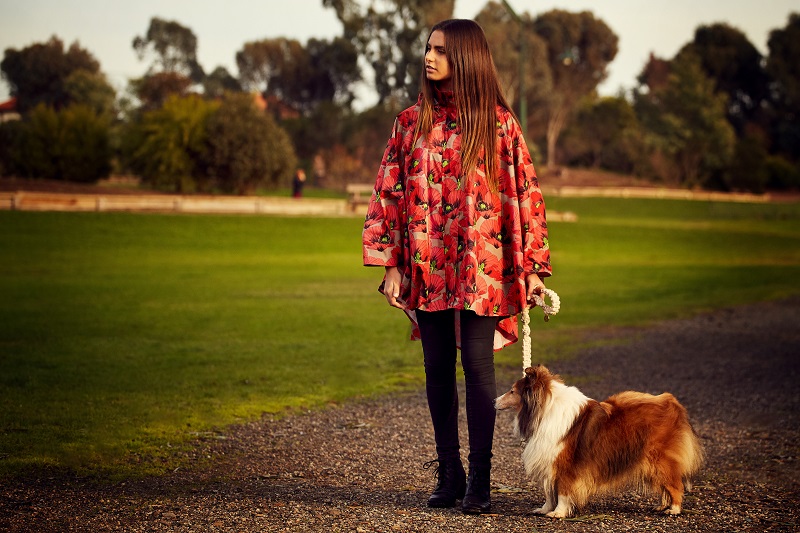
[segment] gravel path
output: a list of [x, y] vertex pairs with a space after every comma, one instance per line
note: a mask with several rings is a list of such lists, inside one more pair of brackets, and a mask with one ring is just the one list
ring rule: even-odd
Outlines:
[[[523, 478], [519, 443], [511, 436], [511, 414], [503, 413], [498, 417], [493, 475], [493, 515], [464, 516], [459, 510], [429, 510], [424, 505], [434, 480], [420, 465], [432, 457], [432, 435], [423, 393], [410, 393], [342, 405], [277, 421], [263, 420], [199, 441], [194, 454], [211, 458], [211, 464], [153, 479], [101, 485], [57, 476], [4, 483], [0, 488], [0, 531], [379, 531], [384, 532], [451, 531], [606, 532], [629, 531], [678, 532], [701, 531], [800, 531], [800, 466], [798, 459], [800, 424], [800, 397], [798, 391], [800, 364], [800, 298], [731, 309], [642, 329], [618, 330], [602, 334], [608, 341], [550, 369], [598, 400], [623, 389], [673, 393], [686, 405], [709, 457], [684, 505], [684, 513], [674, 518], [652, 512], [652, 500], [629, 494], [592, 500], [575, 521], [558, 521], [533, 515], [530, 511], [541, 504], [542, 493]], [[498, 370], [500, 390], [519, 376], [519, 367]]]

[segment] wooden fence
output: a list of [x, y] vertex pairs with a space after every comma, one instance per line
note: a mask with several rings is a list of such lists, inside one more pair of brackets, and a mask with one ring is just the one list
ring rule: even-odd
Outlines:
[[[47, 211], [86, 211], [107, 212], [116, 211], [145, 212], [259, 214], [298, 216], [364, 216], [366, 203], [342, 199], [292, 198], [244, 196], [207, 196], [152, 194], [84, 194], [17, 191], [13, 192], [0, 192], [0, 210]], [[770, 195], [762, 195], [635, 187], [564, 187], [543, 187], [545, 196], [578, 197], [639, 198], [764, 203], [772, 201]], [[574, 221], [578, 218], [572, 213], [548, 212], [548, 218], [553, 220]]]
[[768, 193], [760, 195], [745, 193], [733, 193], [702, 191], [697, 191], [682, 189], [654, 188], [648, 187], [585, 187], [564, 186], [560, 187], [543, 187], [545, 196], [578, 197], [632, 198], [704, 201], [736, 202], [747, 203], [767, 203], [773, 200]]
[[51, 193], [18, 191], [16, 192], [0, 192], [0, 209], [32, 211], [91, 211], [104, 212], [117, 211], [146, 212], [204, 213], [338, 216], [349, 216], [351, 213], [345, 200], [331, 199], [262, 197], [248, 196], [215, 196], [108, 194], [110, 195], [93, 194]]

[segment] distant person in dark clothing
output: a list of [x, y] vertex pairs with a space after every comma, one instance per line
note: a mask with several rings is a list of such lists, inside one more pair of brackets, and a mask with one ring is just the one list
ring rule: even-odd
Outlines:
[[304, 185], [305, 185], [306, 177], [305, 171], [302, 169], [298, 169], [293, 180], [292, 185], [292, 196], [296, 198], [302, 197], [302, 193]]

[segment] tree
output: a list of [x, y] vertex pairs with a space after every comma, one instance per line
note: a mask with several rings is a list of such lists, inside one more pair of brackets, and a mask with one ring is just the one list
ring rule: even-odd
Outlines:
[[80, 104], [74, 104], [59, 112], [61, 129], [60, 145], [58, 149], [60, 172], [60, 178], [67, 181], [91, 183], [108, 176], [111, 170], [110, 115], [98, 113], [88, 105]]
[[785, 28], [773, 30], [770, 34], [768, 41], [769, 52], [766, 69], [772, 80], [771, 102], [773, 109], [773, 122], [772, 131], [774, 151], [783, 155], [788, 159], [796, 163], [800, 162], [800, 13], [792, 13]]
[[641, 128], [633, 108], [626, 98], [620, 96], [586, 100], [579, 106], [570, 125], [565, 129], [564, 136], [565, 140], [563, 152], [567, 163], [588, 166], [626, 173], [637, 173], [641, 171], [640, 162], [644, 153], [644, 148], [641, 138]]
[[130, 80], [130, 89], [138, 98], [141, 102], [144, 110], [154, 110], [160, 108], [170, 96], [185, 96], [191, 86], [191, 80], [182, 74], [171, 72], [158, 72], [136, 79]]
[[724, 174], [723, 179], [726, 188], [730, 190], [744, 190], [759, 193], [763, 193], [769, 181], [768, 153], [765, 147], [765, 140], [756, 132], [745, 132], [736, 142], [730, 166]]
[[17, 163], [16, 167], [24, 177], [46, 179], [60, 179], [58, 156], [51, 151], [59, 146], [60, 136], [59, 132], [60, 128], [58, 112], [53, 108], [41, 102], [28, 113], [21, 129], [18, 133], [20, 137], [17, 145], [18, 151], [14, 158]]
[[353, 84], [361, 78], [357, 63], [357, 52], [350, 42], [341, 38], [331, 41], [311, 39], [305, 47], [297, 39], [275, 38], [246, 43], [241, 51], [237, 52], [236, 59], [242, 83], [245, 88], [274, 96], [286, 103], [307, 113], [323, 102], [334, 101], [349, 108], [354, 98]]
[[19, 146], [21, 139], [21, 132], [23, 125], [22, 121], [9, 121], [5, 122], [0, 122], [0, 177], [23, 175], [23, 173], [20, 169], [20, 163], [18, 155], [20, 153]]
[[[488, 2], [475, 19], [482, 27], [490, 44], [493, 58], [505, 96], [514, 107], [514, 111], [519, 110], [520, 90], [520, 26], [503, 6], [496, 2]], [[534, 31], [526, 31], [526, 63], [524, 84], [526, 95], [527, 109], [532, 110], [535, 116], [536, 110], [541, 109], [552, 91], [552, 78], [547, 59], [547, 45]], [[531, 16], [524, 12], [521, 16], [526, 27], [531, 28]], [[529, 118], [519, 116], [519, 120], [527, 122]], [[531, 137], [527, 143], [533, 142]]]
[[108, 115], [100, 115], [87, 105], [75, 104], [58, 111], [41, 102], [37, 107], [31, 110], [17, 132], [18, 137], [14, 142], [16, 164], [15, 168], [25, 177], [82, 182], [93, 182], [109, 175], [111, 168], [110, 126]]
[[306, 46], [310, 62], [310, 78], [308, 83], [311, 102], [321, 102], [330, 101], [349, 109], [355, 97], [354, 90], [354, 84], [361, 80], [361, 72], [358, 66], [358, 52], [351, 42], [341, 37], [337, 37], [333, 41], [310, 39]]
[[419, 89], [418, 82], [421, 72], [425, 41], [431, 27], [438, 22], [452, 17], [455, 0], [387, 0], [380, 2], [372, 0], [364, 8], [358, 0], [323, 0], [323, 5], [334, 9], [344, 28], [344, 37], [355, 46], [359, 54], [373, 70], [375, 86], [380, 104], [394, 97], [403, 101], [416, 98]]
[[64, 81], [64, 90], [72, 102], [85, 105], [92, 109], [98, 115], [103, 115], [111, 117], [114, 113], [116, 92], [102, 73], [79, 69], [72, 72]]
[[75, 102], [65, 86], [67, 79], [75, 72], [81, 70], [90, 74], [99, 74], [99, 63], [88, 51], [82, 48], [75, 41], [66, 51], [61, 40], [54, 36], [45, 43], [37, 43], [20, 50], [12, 49], [5, 50], [4, 58], [0, 65], [4, 77], [10, 85], [10, 94], [18, 98], [18, 108], [22, 114], [42, 103], [58, 110]]
[[570, 115], [582, 98], [592, 93], [600, 82], [607, 78], [607, 67], [617, 54], [618, 38], [608, 26], [590, 12], [572, 13], [561, 10], [552, 10], [537, 17], [532, 23], [533, 31], [543, 39], [547, 46], [547, 59], [551, 70], [553, 89], [546, 107], [546, 116], [547, 165], [552, 167], [557, 164], [556, 153], [558, 138]]
[[640, 74], [636, 77], [640, 86], [646, 87], [651, 91], [656, 91], [662, 89], [667, 85], [671, 69], [670, 66], [670, 61], [657, 57], [651, 51], [648, 61]]
[[212, 73], [207, 76], [203, 82], [204, 94], [208, 97], [216, 98], [221, 97], [227, 92], [242, 92], [242, 87], [238, 80], [230, 74], [225, 67], [219, 66]]
[[657, 164], [656, 171], [662, 179], [690, 186], [707, 186], [725, 170], [730, 162], [735, 142], [734, 130], [726, 118], [726, 95], [715, 93], [713, 80], [707, 77], [703, 71], [699, 59], [694, 54], [684, 53], [669, 61], [669, 73], [665, 84], [660, 87], [643, 87], [634, 92], [635, 108], [639, 119], [646, 132], [646, 142]]
[[[350, 115], [348, 120], [344, 120], [339, 141], [343, 146], [324, 147], [322, 157], [325, 163], [325, 183], [343, 187], [347, 182], [365, 182], [374, 181], [375, 174], [386, 146], [386, 140], [390, 132], [392, 122], [398, 113], [402, 110], [397, 101], [391, 99], [383, 103], [379, 103], [357, 114]], [[359, 169], [348, 176], [345, 169], [356, 165]]]
[[204, 175], [200, 164], [207, 141], [209, 118], [220, 104], [204, 100], [198, 96], [181, 97], [173, 95], [168, 97], [162, 108], [146, 112], [140, 122], [130, 125], [135, 131], [127, 132], [130, 163], [134, 171], [141, 175], [146, 182], [158, 189], [176, 192], [188, 192], [204, 185], [200, 180]]
[[190, 79], [195, 83], [200, 83], [205, 76], [202, 68], [196, 59], [197, 39], [192, 30], [174, 21], [167, 21], [154, 16], [150, 22], [147, 33], [143, 36], [136, 36], [133, 41], [133, 47], [141, 61], [148, 55], [154, 56], [151, 65], [148, 70], [148, 74], [159, 72], [167, 72], [180, 74]]
[[715, 83], [715, 91], [728, 95], [727, 115], [731, 123], [742, 136], [746, 124], [757, 119], [763, 108], [763, 103], [768, 95], [768, 80], [763, 65], [763, 57], [755, 47], [741, 31], [726, 24], [718, 23], [698, 27], [695, 32], [693, 41], [684, 46], [678, 54], [693, 54], [699, 58], [702, 69]]
[[331, 102], [322, 102], [304, 117], [282, 120], [281, 125], [291, 137], [293, 145], [299, 159], [310, 160], [322, 147], [345, 142], [345, 127], [350, 121], [352, 114], [347, 112], [344, 108]]
[[153, 110], [161, 106], [172, 95], [184, 96], [193, 84], [202, 83], [206, 76], [196, 57], [197, 39], [192, 30], [174, 21], [167, 21], [154, 16], [151, 20], [146, 35], [134, 37], [132, 45], [140, 60], [151, 58], [151, 63], [145, 76], [131, 81], [131, 90], [142, 102], [145, 110]]
[[275, 38], [245, 43], [243, 49], [236, 54], [236, 60], [239, 71], [239, 78], [244, 88], [250, 91], [256, 91], [266, 94], [272, 94], [284, 100], [292, 102], [302, 100], [302, 92], [309, 76], [310, 62], [307, 52], [298, 40], [285, 38]]
[[257, 109], [251, 95], [228, 93], [223, 98], [220, 106], [209, 119], [206, 146], [203, 158], [206, 172], [213, 183], [224, 191], [242, 194], [250, 194], [260, 187], [273, 188], [280, 184], [288, 182], [296, 167], [296, 157], [288, 136], [273, 120], [270, 116]]

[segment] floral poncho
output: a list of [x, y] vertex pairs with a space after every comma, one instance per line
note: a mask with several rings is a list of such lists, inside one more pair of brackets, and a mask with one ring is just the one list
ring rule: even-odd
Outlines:
[[518, 340], [516, 314], [525, 308], [525, 275], [536, 272], [541, 277], [549, 276], [551, 272], [544, 203], [531, 159], [519, 126], [511, 113], [501, 107], [497, 108], [499, 183], [498, 192], [492, 192], [485, 177], [482, 158], [478, 166], [462, 178], [460, 151], [462, 138], [451, 93], [439, 93], [436, 100], [433, 129], [427, 139], [413, 140], [420, 102], [398, 114], [381, 165], [363, 229], [363, 259], [365, 266], [397, 266], [402, 274], [400, 298], [415, 326], [412, 338], [419, 338], [414, 310], [437, 311], [449, 309], [471, 310], [480, 316], [501, 316], [496, 329], [495, 350]]

